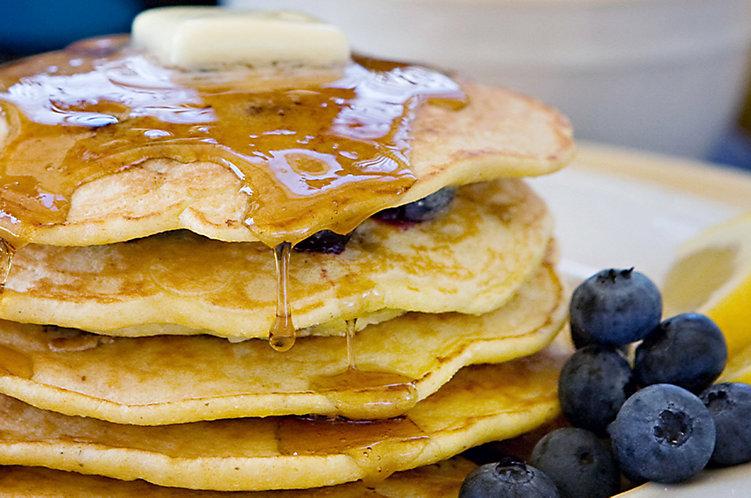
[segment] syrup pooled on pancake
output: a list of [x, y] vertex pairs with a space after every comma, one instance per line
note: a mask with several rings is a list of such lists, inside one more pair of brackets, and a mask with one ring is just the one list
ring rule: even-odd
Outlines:
[[0, 464], [40, 466], [125, 479], [141, 478], [159, 485], [214, 490], [304, 489], [360, 480], [372, 481], [388, 477], [391, 473], [433, 463], [453, 456], [467, 448], [490, 441], [515, 437], [554, 419], [559, 413], [556, 389], [560, 369], [569, 351], [561, 346], [530, 357], [495, 365], [479, 365], [461, 370], [439, 391], [415, 405], [402, 417], [374, 421], [292, 416], [236, 419], [150, 427], [114, 424], [92, 418], [68, 416], [35, 408], [0, 394]]
[[[344, 320], [358, 317], [357, 328], [394, 317], [399, 311], [485, 313], [498, 309], [531, 277], [544, 259], [547, 244], [553, 232], [552, 219], [542, 200], [525, 184], [517, 180], [503, 180], [460, 187], [450, 210], [430, 221], [404, 229], [370, 218], [360, 226], [342, 254], [294, 253], [290, 262], [288, 290], [298, 335], [345, 335]], [[0, 318], [28, 323], [51, 324], [115, 336], [204, 333], [237, 339], [266, 337], [274, 319], [277, 299], [272, 251], [258, 243], [219, 242], [183, 230], [122, 243], [84, 247], [66, 247], [32, 244], [18, 250], [0, 307]]]
[[329, 398], [342, 413], [352, 414], [353, 407], [364, 407], [364, 410], [373, 409], [368, 405], [376, 405], [385, 413], [396, 415], [403, 413], [418, 401], [418, 393], [415, 381], [407, 376], [392, 372], [358, 368], [356, 364], [354, 341], [357, 319], [346, 320], [346, 347], [347, 365], [345, 369], [333, 374], [319, 375], [312, 379], [311, 384], [316, 391], [326, 392]]
[[545, 347], [562, 327], [568, 310], [564, 289], [550, 264], [545, 265], [519, 289], [515, 296], [499, 309], [478, 316], [455, 313], [410, 313], [361, 329], [353, 346], [357, 369], [350, 370], [342, 337], [306, 337], [283, 360], [262, 341], [250, 340], [234, 343], [207, 335], [116, 338], [53, 327], [0, 321], [0, 392], [44, 409], [131, 425], [163, 425], [214, 419], [316, 414], [366, 420], [399, 416], [439, 390], [464, 366], [482, 363], [501, 363], [531, 354]]
[[[296, 243], [324, 228], [347, 234], [369, 216], [390, 203], [416, 181], [406, 162], [409, 152], [409, 125], [415, 108], [428, 97], [464, 102], [458, 84], [444, 75], [421, 67], [362, 59], [336, 71], [312, 71], [308, 78], [283, 73], [271, 75], [242, 70], [214, 73], [185, 73], [158, 66], [142, 55], [128, 50], [124, 38], [107, 38], [75, 44], [66, 51], [38, 56], [3, 68], [0, 77], [4, 90], [0, 97], [11, 127], [2, 154], [2, 208], [6, 215], [15, 217], [20, 225], [13, 235], [23, 238], [24, 223], [35, 224], [63, 223], [71, 194], [82, 184], [153, 158], [168, 158], [183, 162], [206, 160], [224, 164], [246, 183], [243, 191], [249, 196], [246, 224], [260, 240], [272, 247], [283, 242]], [[21, 214], [15, 206], [27, 208]]]
[[[245, 223], [258, 239], [272, 247], [287, 243], [294, 244], [324, 229], [347, 234], [370, 215], [395, 202], [416, 180], [408, 165], [411, 122], [419, 105], [430, 98], [461, 106], [465, 99], [458, 84], [443, 74], [421, 67], [360, 58], [339, 69], [289, 73], [282, 70], [269, 74], [244, 68], [229, 71], [188, 73], [162, 67], [129, 47], [125, 37], [108, 37], [76, 43], [64, 51], [34, 57], [0, 68], [0, 103], [9, 127], [0, 156], [0, 225], [6, 238], [15, 245], [23, 243], [34, 226], [65, 223], [72, 194], [82, 185], [151, 159], [164, 158], [184, 163], [202, 161], [223, 164], [238, 176], [248, 197]], [[277, 336], [280, 349], [289, 349], [295, 336], [280, 282], [280, 317], [272, 334]]]

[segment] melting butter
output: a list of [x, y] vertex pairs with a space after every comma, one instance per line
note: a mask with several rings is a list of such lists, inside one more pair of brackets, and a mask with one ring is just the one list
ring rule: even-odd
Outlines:
[[135, 44], [153, 55], [166, 65], [195, 69], [208, 69], [237, 64], [250, 65], [256, 67], [274, 64], [296, 64], [321, 66], [346, 63], [350, 57], [349, 45], [344, 33], [335, 26], [321, 22], [305, 14], [276, 11], [243, 11], [212, 7], [168, 7], [148, 10], [137, 16], [133, 22], [132, 31]]

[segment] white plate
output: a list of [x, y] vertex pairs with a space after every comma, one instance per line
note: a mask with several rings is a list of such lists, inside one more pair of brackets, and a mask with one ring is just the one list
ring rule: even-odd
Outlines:
[[556, 220], [557, 234], [562, 252], [561, 270], [567, 275], [584, 278], [605, 267], [635, 267], [658, 282], [662, 280], [679, 245], [703, 229], [740, 213], [740, 208], [684, 193], [677, 193], [654, 184], [620, 178], [602, 173], [571, 168], [551, 176], [529, 181], [549, 204]]
[[[562, 258], [561, 269], [570, 280], [580, 280], [605, 267], [635, 267], [658, 282], [662, 281], [677, 247], [702, 229], [743, 212], [740, 200], [730, 197], [727, 202], [719, 202], [716, 195], [696, 195], [676, 187], [680, 182], [681, 167], [674, 164], [664, 167], [652, 156], [643, 156], [652, 168], [663, 168], [660, 172], [653, 170], [641, 177], [625, 162], [640, 161], [640, 155], [603, 149], [590, 150], [586, 147], [582, 150], [580, 163], [564, 171], [551, 176], [529, 181], [548, 202], [555, 217]], [[673, 486], [647, 484], [622, 495], [628, 498], [648, 498], [666, 495], [695, 498], [741, 496], [751, 496], [751, 464], [720, 470], [706, 471], [689, 483]], [[751, 187], [751, 175], [738, 175], [733, 184], [748, 182]], [[632, 171], [632, 178], [609, 171], [609, 164], [621, 172]], [[661, 183], [645, 180], [644, 176], [663, 178]], [[602, 166], [598, 169], [591, 164], [595, 155]], [[685, 167], [696, 174], [696, 163]], [[706, 169], [707, 175], [713, 176], [715, 171]], [[720, 195], [724, 188], [720, 181]]]

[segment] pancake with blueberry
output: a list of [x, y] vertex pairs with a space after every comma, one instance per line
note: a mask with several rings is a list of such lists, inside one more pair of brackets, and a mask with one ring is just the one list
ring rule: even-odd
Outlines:
[[[497, 180], [440, 192], [419, 202], [382, 212], [359, 227], [347, 241], [331, 234], [303, 245], [290, 259], [288, 293], [294, 323], [302, 335], [344, 335], [344, 321], [358, 319], [359, 328], [408, 312], [436, 313], [455, 312], [477, 315], [499, 309], [537, 272], [545, 257], [553, 226], [549, 212], [541, 199], [519, 180]], [[274, 319], [277, 299], [274, 263], [266, 247], [258, 243], [230, 243], [215, 241], [184, 231], [111, 245], [83, 247], [26, 246], [17, 252], [0, 305], [0, 318], [28, 323], [51, 324], [118, 336], [141, 336], [163, 334], [210, 334], [232, 338], [265, 338]]]
[[[325, 229], [345, 235], [377, 211], [421, 200], [444, 187], [508, 177], [535, 176], [556, 171], [570, 160], [573, 150], [570, 125], [560, 114], [536, 101], [505, 90], [464, 82], [428, 67], [353, 56], [337, 28], [299, 18], [243, 19], [266, 32], [265, 46], [277, 38], [275, 61], [226, 57], [255, 42], [257, 30], [247, 29], [239, 40], [202, 65], [179, 61], [165, 54], [191, 39], [187, 31], [207, 21], [205, 12], [183, 24], [172, 13], [156, 11], [162, 25], [179, 24], [174, 32], [141, 20], [135, 23], [133, 37], [107, 37], [79, 42], [62, 51], [42, 54], [0, 68], [0, 206], [8, 216], [0, 217], [0, 227], [13, 242], [71, 246], [108, 244], [183, 228], [222, 241], [259, 241], [271, 246], [284, 242], [297, 243]], [[327, 36], [328, 52], [304, 53], [318, 35]], [[224, 38], [220, 30], [215, 40], [190, 50], [215, 51]], [[306, 37], [306, 42], [280, 51], [293, 35]], [[224, 23], [239, 22], [225, 15]]]
[[[563, 291], [553, 266], [552, 222], [546, 206], [519, 178], [553, 172], [567, 164], [573, 153], [570, 125], [560, 114], [536, 101], [508, 91], [471, 83], [430, 67], [353, 55], [341, 30], [303, 15], [178, 8], [146, 12], [135, 21], [132, 36], [104, 36], [0, 67], [0, 275], [4, 290], [0, 305], [0, 465], [49, 468], [45, 472], [11, 469], [20, 481], [60, 482], [59, 492], [76, 486], [54, 470], [144, 482], [117, 492], [146, 492], [153, 485], [213, 491], [296, 490], [375, 480], [449, 458], [476, 444], [517, 436], [558, 416], [556, 388], [563, 355], [560, 346], [547, 347], [564, 322]], [[364, 491], [402, 496], [414, 489], [385, 482]], [[324, 495], [358, 494], [361, 485], [320, 491]], [[86, 479], [74, 494], [99, 487], [102, 480]]]

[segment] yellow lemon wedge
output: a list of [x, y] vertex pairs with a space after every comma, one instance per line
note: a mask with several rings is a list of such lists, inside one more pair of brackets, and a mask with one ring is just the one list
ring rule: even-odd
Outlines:
[[725, 369], [721, 376], [716, 382], [731, 382], [729, 381], [741, 382], [751, 384], [751, 347], [746, 347], [731, 356]]
[[665, 316], [672, 316], [680, 312], [694, 311], [706, 314], [713, 319], [725, 334], [731, 359], [727, 373], [732, 365], [740, 366], [741, 357], [749, 357], [743, 365], [748, 365], [751, 373], [751, 350], [744, 351], [751, 343], [751, 212], [729, 221], [710, 228], [685, 244], [679, 249], [677, 257], [664, 282], [663, 289]]

